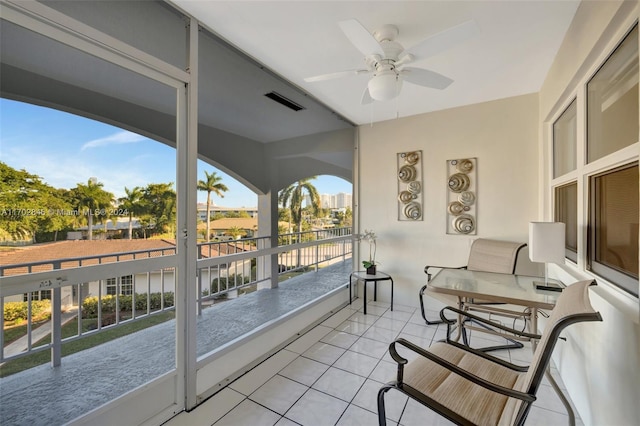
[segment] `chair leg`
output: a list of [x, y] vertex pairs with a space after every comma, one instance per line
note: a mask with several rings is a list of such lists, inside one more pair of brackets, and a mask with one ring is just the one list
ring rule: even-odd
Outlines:
[[[497, 350], [510, 349], [517, 349], [525, 347], [521, 342], [511, 339], [504, 337], [511, 344], [490, 346], [479, 348], [473, 348], [479, 351], [486, 352]], [[469, 347], [471, 347], [468, 340], [467, 336], [466, 331], [463, 324], [461, 328], [463, 339], [464, 344]], [[470, 322], [491, 331], [491, 328], [485, 324], [480, 323], [472, 320], [467, 320], [464, 322]]]
[[385, 409], [384, 396], [387, 391], [393, 387], [386, 385], [379, 390], [377, 398], [378, 418], [379, 426], [386, 426], [386, 414]]
[[424, 303], [423, 298], [425, 290], [426, 292], [427, 284], [420, 289], [419, 294], [421, 312], [422, 316], [425, 321], [427, 325], [432, 325], [441, 324], [444, 322], [441, 320], [432, 321], [426, 318]]

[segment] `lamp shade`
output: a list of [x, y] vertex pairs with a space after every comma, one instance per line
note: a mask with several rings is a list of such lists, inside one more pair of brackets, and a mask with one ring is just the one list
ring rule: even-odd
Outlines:
[[566, 227], [565, 223], [559, 222], [530, 222], [529, 227], [529, 257], [531, 261], [536, 262], [563, 263], [565, 256], [565, 233]]
[[402, 84], [402, 80], [393, 70], [382, 70], [369, 80], [368, 87], [371, 98], [378, 101], [385, 101], [390, 100], [398, 96], [400, 92]]

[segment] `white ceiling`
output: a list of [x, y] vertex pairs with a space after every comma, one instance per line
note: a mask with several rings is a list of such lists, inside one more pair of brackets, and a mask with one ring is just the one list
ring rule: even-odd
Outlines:
[[[539, 90], [579, 4], [577, 0], [549, 1], [357, 1], [218, 1], [170, 0], [175, 4], [198, 19], [210, 30], [355, 123], [363, 124], [529, 93]], [[429, 36], [471, 19], [475, 20], [481, 30], [478, 35], [442, 53], [410, 65], [430, 69], [454, 79], [454, 83], [445, 90], [429, 89], [405, 83], [398, 99], [362, 106], [360, 101], [369, 76], [363, 75], [312, 83], [305, 82], [303, 78], [321, 74], [360, 68], [365, 64], [362, 55], [346, 38], [337, 22], [356, 17], [371, 33], [385, 24], [395, 24], [399, 29], [398, 41], [407, 49]]]

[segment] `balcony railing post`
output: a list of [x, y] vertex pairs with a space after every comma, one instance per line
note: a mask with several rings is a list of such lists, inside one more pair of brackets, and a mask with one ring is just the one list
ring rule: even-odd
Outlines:
[[51, 322], [51, 339], [52, 344], [51, 349], [51, 367], [59, 367], [61, 363], [62, 336], [61, 329], [61, 288], [58, 287], [52, 290], [52, 296], [51, 307], [52, 311]]

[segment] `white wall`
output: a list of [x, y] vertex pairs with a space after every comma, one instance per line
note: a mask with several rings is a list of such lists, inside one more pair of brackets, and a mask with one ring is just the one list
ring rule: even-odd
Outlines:
[[[560, 268], [551, 268], [551, 272], [566, 282], [581, 279], [597, 278], [598, 286], [591, 291], [591, 300], [594, 307], [603, 316], [603, 322], [582, 324], [568, 329], [564, 335], [567, 341], [560, 341], [554, 355], [554, 360], [571, 397], [585, 425], [640, 425], [640, 312], [638, 300], [617, 290], [607, 283], [568, 263]], [[602, 61], [638, 17], [638, 1], [621, 2], [583, 2], [578, 9], [573, 22], [540, 92], [540, 150], [543, 156], [540, 186], [542, 201], [539, 214], [549, 218], [551, 196], [546, 172], [549, 161], [550, 134], [549, 127], [562, 106], [572, 98], [584, 86], [584, 82]]]
[[[465, 266], [472, 240], [479, 237], [527, 242], [528, 238], [528, 222], [535, 219], [537, 213], [538, 173], [537, 149], [538, 131], [538, 94], [531, 94], [420, 115], [359, 127], [359, 232], [372, 228], [378, 236], [376, 260], [381, 262], [380, 269], [391, 274], [395, 282], [395, 302], [418, 307], [418, 290], [427, 280], [422, 268], [427, 265]], [[478, 174], [477, 197], [477, 236], [446, 235], [447, 159], [476, 157]], [[397, 192], [397, 153], [422, 149], [423, 155], [423, 221], [398, 221]], [[383, 299], [389, 295], [383, 284], [381, 293]], [[368, 247], [362, 246], [361, 255], [368, 256]]]

